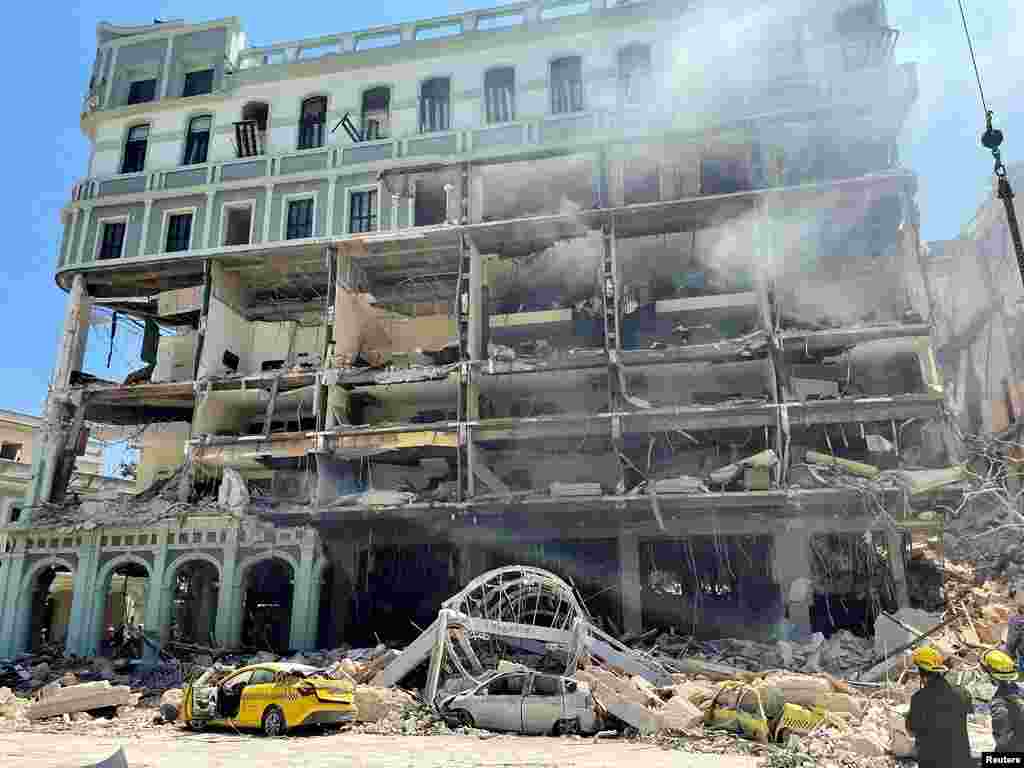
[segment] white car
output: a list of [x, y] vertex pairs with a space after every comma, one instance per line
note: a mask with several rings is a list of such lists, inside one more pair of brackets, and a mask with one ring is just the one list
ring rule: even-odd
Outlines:
[[520, 670], [495, 674], [471, 690], [445, 698], [440, 705], [440, 712], [449, 723], [497, 731], [507, 731], [534, 734], [592, 733], [597, 731], [599, 724], [589, 686], [585, 683], [568, 678], [526, 670]]

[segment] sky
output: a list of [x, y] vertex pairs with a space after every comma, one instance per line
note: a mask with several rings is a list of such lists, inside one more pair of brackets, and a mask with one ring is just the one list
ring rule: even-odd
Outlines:
[[[62, 324], [66, 295], [52, 280], [61, 234], [59, 211], [68, 200], [72, 184], [86, 173], [89, 144], [79, 129], [79, 113], [95, 51], [95, 25], [102, 20], [126, 24], [146, 24], [159, 17], [199, 21], [238, 15], [252, 45], [261, 45], [455, 13], [489, 5], [486, 1], [396, 0], [386, 4], [306, 3], [299, 14], [277, 3], [243, 3], [218, 0], [182, 0], [167, 2], [110, 0], [79, 4], [13, 3], [5, 13], [9, 29], [6, 59], [13, 70], [4, 78], [9, 119], [0, 122], [8, 181], [2, 188], [6, 256], [0, 286], [0, 326], [7, 359], [0, 395], [0, 408], [41, 414]], [[924, 239], [953, 238], [968, 223], [990, 189], [992, 159], [977, 142], [985, 122], [955, 0], [887, 0], [891, 25], [900, 31], [895, 61], [918, 63], [919, 97], [904, 127], [900, 150], [901, 164], [917, 173]], [[966, 7], [989, 107], [1007, 138], [1002, 148], [1006, 163], [1024, 160], [1024, 89], [1014, 87], [1024, 64], [1024, 48], [1017, 37], [1024, 31], [1024, 4], [1016, 0], [971, 0]], [[88, 354], [89, 369], [104, 372], [110, 327], [94, 327]], [[110, 378], [119, 378], [134, 365], [129, 338], [114, 346]]]

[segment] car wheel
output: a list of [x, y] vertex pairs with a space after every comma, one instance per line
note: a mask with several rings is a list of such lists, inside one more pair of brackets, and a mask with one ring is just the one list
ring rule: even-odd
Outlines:
[[278, 706], [270, 706], [264, 713], [262, 720], [262, 729], [265, 735], [271, 737], [276, 737], [283, 736], [287, 730], [287, 726], [284, 714]]
[[580, 724], [578, 718], [568, 719], [558, 721], [555, 725], [554, 732], [556, 736], [571, 735], [577, 735], [580, 731]]

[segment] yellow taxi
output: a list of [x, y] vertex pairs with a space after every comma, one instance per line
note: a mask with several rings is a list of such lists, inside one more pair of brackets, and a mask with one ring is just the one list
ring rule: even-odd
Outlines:
[[199, 729], [208, 725], [261, 729], [267, 736], [280, 736], [293, 728], [309, 725], [337, 725], [355, 720], [354, 683], [347, 679], [332, 679], [323, 671], [306, 665], [287, 663], [260, 663], [229, 672], [226, 676], [214, 668], [209, 670], [185, 688], [181, 716], [190, 728]]

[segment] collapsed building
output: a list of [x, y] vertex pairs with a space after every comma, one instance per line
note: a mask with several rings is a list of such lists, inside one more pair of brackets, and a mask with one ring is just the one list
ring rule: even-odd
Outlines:
[[[879, 608], [906, 605], [907, 530], [920, 519], [915, 472], [943, 469], [955, 461], [921, 288], [915, 178], [897, 163], [896, 138], [917, 90], [915, 68], [891, 61], [895, 39], [880, 1], [834, 0], [811, 7], [683, 9], [677, 3], [530, 2], [449, 17], [262, 47], [248, 46], [237, 19], [131, 27], [102, 24], [81, 126], [92, 143], [91, 166], [66, 207], [56, 281], [70, 296], [32, 489], [0, 561], [0, 656], [32, 649], [40, 642], [39, 585], [54, 572], [74, 583], [66, 650], [84, 654], [102, 650], [103, 605], [117, 576], [143, 584], [139, 623], [161, 640], [276, 650], [413, 639], [435, 619], [441, 601], [492, 568], [515, 564], [547, 568], [571, 582], [596, 622], [616, 637], [658, 625], [709, 636], [771, 635], [784, 619], [802, 631], [869, 626]], [[64, 493], [76, 435], [93, 423], [135, 429], [141, 450], [137, 493], [79, 502]], [[140, 369], [121, 383], [82, 368], [92, 310], [100, 308], [141, 325]], [[905, 483], [877, 483], [881, 469]]]

